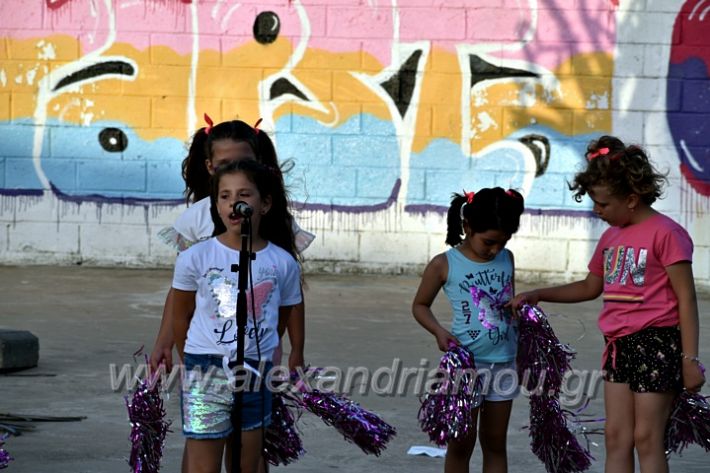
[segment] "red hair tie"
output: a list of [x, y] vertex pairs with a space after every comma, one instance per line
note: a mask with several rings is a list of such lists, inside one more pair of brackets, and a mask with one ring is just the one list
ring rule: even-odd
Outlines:
[[474, 198], [475, 192], [467, 192], [464, 190], [463, 189], [463, 193], [466, 198], [466, 202], [467, 204], [471, 204], [472, 203]]
[[466, 202], [463, 203], [460, 208], [460, 219], [462, 223], [464, 219], [464, 207], [467, 205], [472, 203], [474, 198], [475, 192], [467, 192], [463, 189], [463, 194], [466, 198]]
[[207, 113], [204, 113], [204, 119], [207, 124], [205, 128], [205, 134], [208, 136], [212, 129], [214, 124], [212, 119], [211, 119]]
[[257, 135], [261, 131], [259, 128], [260, 123], [262, 122], [263, 118], [259, 118], [253, 127]]
[[506, 194], [510, 197], [518, 199], [522, 197], [519, 193], [515, 192], [511, 189], [507, 189]]
[[596, 158], [600, 156], [605, 156], [609, 154], [610, 150], [608, 147], [603, 147], [605, 148], [601, 148], [596, 151], [592, 153], [588, 154], [588, 160], [592, 161], [591, 160]]

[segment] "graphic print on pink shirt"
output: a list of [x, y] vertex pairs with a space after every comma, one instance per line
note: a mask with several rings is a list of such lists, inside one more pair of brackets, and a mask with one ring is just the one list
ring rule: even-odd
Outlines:
[[[611, 285], [617, 285], [626, 286], [628, 281], [637, 287], [643, 287], [645, 283], [648, 250], [644, 248], [639, 249], [637, 259], [635, 248], [622, 245], [608, 248], [604, 249], [604, 276], [606, 284]], [[608, 300], [642, 302], [644, 297], [641, 294], [637, 295], [625, 295], [610, 293], [605, 293], [604, 299]]]

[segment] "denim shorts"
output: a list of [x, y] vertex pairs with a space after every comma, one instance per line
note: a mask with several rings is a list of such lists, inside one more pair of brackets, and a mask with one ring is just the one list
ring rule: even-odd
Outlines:
[[496, 402], [513, 400], [518, 396], [520, 391], [517, 371], [516, 366], [515, 360], [508, 362], [501, 362], [495, 363], [475, 361], [477, 374], [482, 383], [481, 399], [484, 401]]
[[[187, 438], [198, 439], [219, 439], [228, 437], [233, 430], [231, 419], [231, 412], [234, 400], [234, 388], [222, 366], [222, 355], [199, 355], [184, 353], [184, 373], [181, 394], [181, 408], [183, 424], [183, 433]], [[242, 430], [246, 431], [266, 427], [271, 423], [272, 394], [266, 387], [265, 375], [272, 368], [272, 363], [267, 361], [262, 377], [250, 372], [247, 384], [243, 390]], [[260, 362], [253, 360], [245, 360], [251, 367], [258, 367]]]

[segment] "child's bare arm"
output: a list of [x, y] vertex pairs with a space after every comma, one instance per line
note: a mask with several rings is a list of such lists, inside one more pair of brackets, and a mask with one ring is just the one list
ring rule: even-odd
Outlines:
[[172, 351], [174, 343], [172, 310], [173, 298], [173, 289], [171, 288], [168, 292], [164, 306], [163, 313], [159, 330], [150, 358], [150, 365], [153, 370], [157, 370], [161, 364], [165, 364], [168, 371], [172, 368]]
[[184, 356], [184, 351], [188, 328], [195, 309], [195, 291], [184, 291], [173, 288], [173, 309], [172, 313], [174, 340], [181, 360]]
[[583, 280], [563, 285], [544, 288], [522, 293], [515, 296], [511, 303], [512, 307], [518, 307], [524, 303], [535, 305], [541, 301], [567, 303], [580, 302], [594, 299], [602, 293], [603, 287], [603, 278], [592, 273], [588, 273], [587, 277]]
[[445, 254], [440, 254], [433, 258], [424, 271], [419, 287], [414, 299], [412, 307], [412, 314], [419, 324], [436, 337], [438, 347], [443, 351], [446, 351], [450, 342], [458, 344], [456, 338], [441, 326], [431, 310], [431, 306], [436, 296], [446, 280], [448, 270], [448, 266]]
[[291, 352], [288, 363], [290, 370], [295, 370], [296, 368], [304, 365], [305, 326], [305, 312], [304, 303], [302, 302], [292, 306], [284, 306], [279, 308], [279, 321], [284, 320], [288, 334], [291, 347]]
[[674, 264], [665, 268], [678, 301], [678, 306], [683, 357], [682, 364], [683, 379], [684, 387], [691, 391], [698, 391], [704, 383], [705, 379], [700, 367], [698, 356], [699, 338], [699, 322], [697, 302], [691, 263], [686, 261]]

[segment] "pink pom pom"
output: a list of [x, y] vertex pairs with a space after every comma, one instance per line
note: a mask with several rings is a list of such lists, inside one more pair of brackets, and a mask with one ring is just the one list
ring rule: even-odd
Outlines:
[[299, 459], [305, 452], [301, 440], [295, 427], [295, 422], [287, 404], [286, 396], [282, 393], [274, 393], [273, 397], [272, 422], [265, 431], [264, 456], [267, 461], [273, 465], [286, 465]]
[[665, 439], [666, 454], [675, 453], [679, 454], [690, 444], [696, 444], [710, 452], [710, 405], [707, 398], [699, 394], [683, 391], [676, 398], [673, 405], [671, 415], [667, 424]]
[[386, 444], [396, 435], [396, 430], [377, 415], [363, 408], [356, 403], [344, 397], [331, 392], [323, 392], [315, 390], [303, 393], [302, 406], [323, 420], [326, 424], [334, 427], [349, 441], [354, 443], [366, 453], [378, 456], [386, 448]]
[[0, 435], [0, 470], [8, 467], [10, 461], [15, 460], [3, 447], [5, 440], [9, 435]]
[[418, 416], [422, 430], [428, 434], [431, 441], [440, 446], [445, 446], [450, 440], [463, 438], [476, 429], [473, 423], [472, 410], [480, 404], [481, 382], [476, 376], [473, 355], [467, 349], [457, 346], [452, 346], [442, 357], [438, 369], [445, 374], [445, 379], [436, 387], [434, 392], [425, 394]]
[[160, 381], [150, 382], [146, 380], [141, 380], [131, 398], [125, 397], [131, 428], [130, 438], [132, 447], [128, 462], [133, 473], [157, 473], [160, 468], [165, 438], [169, 429], [170, 422], [165, 420], [165, 411], [160, 393]]

